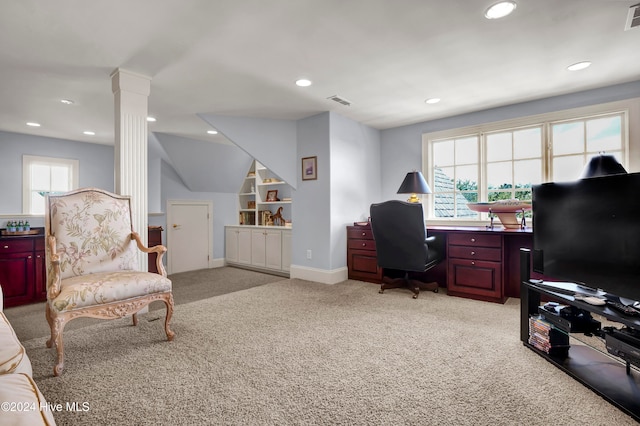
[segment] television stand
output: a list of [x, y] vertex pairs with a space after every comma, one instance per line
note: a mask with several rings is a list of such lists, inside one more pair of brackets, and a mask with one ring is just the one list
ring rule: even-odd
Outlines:
[[[640, 330], [640, 317], [625, 316], [607, 306], [591, 305], [581, 300], [577, 300], [567, 291], [553, 291], [553, 287], [549, 285], [542, 286], [530, 281], [530, 249], [520, 249], [521, 307], [520, 338], [524, 345], [601, 396], [640, 423], [640, 371], [630, 368], [628, 358], [623, 359], [601, 351], [586, 344], [574, 345], [570, 346], [567, 357], [550, 355], [529, 344], [529, 317], [538, 314], [542, 299], [556, 301], [563, 305], [573, 306], [580, 309], [603, 317], [633, 330]], [[570, 290], [563, 282], [562, 290]]]

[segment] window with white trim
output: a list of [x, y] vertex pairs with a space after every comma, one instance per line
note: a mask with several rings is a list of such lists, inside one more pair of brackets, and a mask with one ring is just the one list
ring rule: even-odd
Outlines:
[[[578, 179], [585, 165], [591, 157], [601, 152], [613, 155], [626, 169], [628, 146], [628, 113], [624, 110], [558, 120], [546, 116], [543, 122], [539, 117], [517, 120], [443, 132], [436, 135], [424, 135], [428, 182], [433, 182], [433, 194], [426, 199], [429, 219], [460, 219], [473, 220], [486, 219], [486, 214], [480, 214], [466, 207], [469, 202], [488, 202], [506, 199], [532, 200], [532, 185], [550, 181], [568, 181]], [[446, 137], [437, 137], [446, 132]]]
[[78, 188], [78, 178], [79, 160], [48, 157], [43, 157], [23, 155], [23, 213], [27, 214], [40, 215], [45, 214], [45, 201], [44, 194], [50, 192], [64, 192]]

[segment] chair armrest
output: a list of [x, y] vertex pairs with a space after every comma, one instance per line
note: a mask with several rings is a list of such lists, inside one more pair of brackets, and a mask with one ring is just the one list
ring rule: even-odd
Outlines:
[[157, 253], [156, 262], [156, 267], [159, 274], [165, 277], [167, 276], [167, 274], [162, 261], [164, 255], [167, 250], [165, 246], [161, 245], [157, 245], [149, 248], [144, 245], [138, 233], [132, 231], [131, 239], [136, 241], [137, 246], [140, 251], [147, 253]]
[[46, 263], [47, 271], [47, 300], [54, 300], [59, 294], [61, 289], [60, 286], [61, 281], [60, 260], [56, 247], [56, 240], [54, 236], [49, 235], [47, 238], [47, 243], [49, 251], [49, 257]]

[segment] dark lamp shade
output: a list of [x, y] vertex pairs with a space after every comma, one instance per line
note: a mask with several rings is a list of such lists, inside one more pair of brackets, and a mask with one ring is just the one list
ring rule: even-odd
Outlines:
[[621, 164], [617, 161], [613, 155], [604, 154], [600, 154], [593, 157], [585, 167], [580, 177], [581, 179], [616, 174], [626, 174], [627, 172]]
[[407, 174], [398, 191], [396, 192], [399, 194], [428, 194], [432, 192], [427, 183], [422, 173], [417, 171], [407, 173]]

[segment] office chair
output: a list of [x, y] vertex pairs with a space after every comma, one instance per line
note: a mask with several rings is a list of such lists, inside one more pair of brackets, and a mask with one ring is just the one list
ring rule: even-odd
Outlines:
[[426, 271], [437, 265], [444, 257], [444, 251], [438, 247], [435, 237], [426, 238], [426, 231], [424, 222], [422, 205], [418, 203], [411, 203], [395, 200], [370, 205], [370, 212], [372, 232], [376, 246], [378, 265], [383, 268], [383, 282], [378, 293], [383, 293], [385, 289], [407, 287], [414, 293], [413, 298], [417, 298], [421, 288], [438, 292], [438, 284], [434, 282], [430, 283], [423, 283], [416, 279], [418, 274]]

